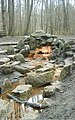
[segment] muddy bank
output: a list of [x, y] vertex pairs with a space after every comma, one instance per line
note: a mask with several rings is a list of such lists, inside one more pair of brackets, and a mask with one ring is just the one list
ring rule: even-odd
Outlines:
[[62, 81], [62, 91], [61, 93], [57, 91], [54, 96], [49, 98], [48, 101], [50, 104], [51, 99], [54, 101], [50, 108], [45, 109], [42, 113], [37, 116], [36, 120], [75, 120], [75, 69], [72, 74], [72, 75], [69, 76], [63, 80]]

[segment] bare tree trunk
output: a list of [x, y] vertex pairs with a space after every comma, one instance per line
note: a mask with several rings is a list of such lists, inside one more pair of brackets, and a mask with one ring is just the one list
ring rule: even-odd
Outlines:
[[22, 34], [22, 30], [21, 17], [21, 0], [19, 0], [19, 28], [20, 34]]
[[6, 32], [6, 28], [5, 17], [5, 9], [4, 4], [4, 0], [1, 0], [1, 8], [2, 14], [2, 18], [3, 30], [4, 31]]
[[58, 36], [60, 33], [61, 35], [61, 26], [62, 28], [61, 24], [61, 20], [60, 17], [61, 19], [60, 12], [60, 2], [62, 1], [58, 0], [57, 1], [57, 28], [56, 28]]
[[70, 32], [69, 21], [69, 0], [67, 0], [67, 6], [66, 10], [67, 20], [67, 32], [69, 33]]
[[[33, 24], [34, 28], [33, 30], [35, 30], [32, 32], [36, 31], [37, 19], [37, 7], [34, 7], [34, 15], [33, 17], [35, 18], [33, 18], [34, 22]], [[34, 6], [36, 5], [36, 0], [34, 0]], [[38, 3], [38, 2], [37, 1], [37, 3]]]
[[31, 0], [31, 5], [30, 10], [28, 15], [27, 24], [25, 32], [25, 34], [28, 34], [28, 31], [30, 22], [31, 16], [33, 5], [33, 0]]
[[13, 36], [15, 32], [14, 25], [14, 0], [12, 0], [12, 28], [11, 32], [12, 30], [12, 34]]
[[8, 34], [11, 35], [11, 27], [12, 29], [11, 21], [11, 17], [12, 19], [11, 14], [11, 0], [9, 0], [8, 3], [8, 7], [9, 19], [9, 29]]
[[[25, 16], [24, 17], [24, 21], [26, 21], [26, 17], [27, 12], [26, 5], [26, 0], [24, 2], [24, 10]], [[26, 26], [26, 22], [24, 23]]]
[[14, 35], [14, 0], [9, 0], [8, 3], [8, 7], [9, 19], [9, 33], [8, 31], [9, 35]]
[[67, 32], [67, 18], [65, 5], [65, 0], [62, 0], [63, 4], [63, 8], [64, 20], [64, 26], [63, 24], [64, 32], [62, 33], [66, 34]]
[[43, 31], [43, 0], [42, 1], [41, 12], [41, 28]]
[[52, 6], [51, 2], [53, 1], [50, 0], [50, 33], [53, 34], [53, 28], [52, 15]]
[[48, 0], [46, 0], [46, 32], [45, 30], [46, 34], [48, 30]]

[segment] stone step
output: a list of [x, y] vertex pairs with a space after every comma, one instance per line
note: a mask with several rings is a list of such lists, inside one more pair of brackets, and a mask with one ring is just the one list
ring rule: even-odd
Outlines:
[[7, 50], [2, 50], [1, 49], [0, 54], [6, 54]]
[[1, 46], [13, 45], [17, 45], [18, 42], [1, 42], [0, 45]]

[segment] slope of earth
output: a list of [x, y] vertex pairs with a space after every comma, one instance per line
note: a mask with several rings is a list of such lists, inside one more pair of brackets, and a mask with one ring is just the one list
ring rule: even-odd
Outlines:
[[51, 101], [51, 98], [54, 102], [51, 106], [51, 107], [45, 110], [38, 116], [36, 120], [75, 120], [75, 69], [72, 74], [72, 75], [69, 76], [62, 81], [62, 93], [58, 92], [55, 93], [55, 96], [54, 96], [49, 99], [48, 100], [49, 103]]

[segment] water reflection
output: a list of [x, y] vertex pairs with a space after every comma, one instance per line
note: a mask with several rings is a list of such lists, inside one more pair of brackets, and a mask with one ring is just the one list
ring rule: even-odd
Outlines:
[[43, 100], [43, 98], [42, 94], [37, 94], [39, 95], [35, 95], [31, 97], [30, 98], [28, 101], [29, 102], [33, 102], [37, 103], [39, 100]]

